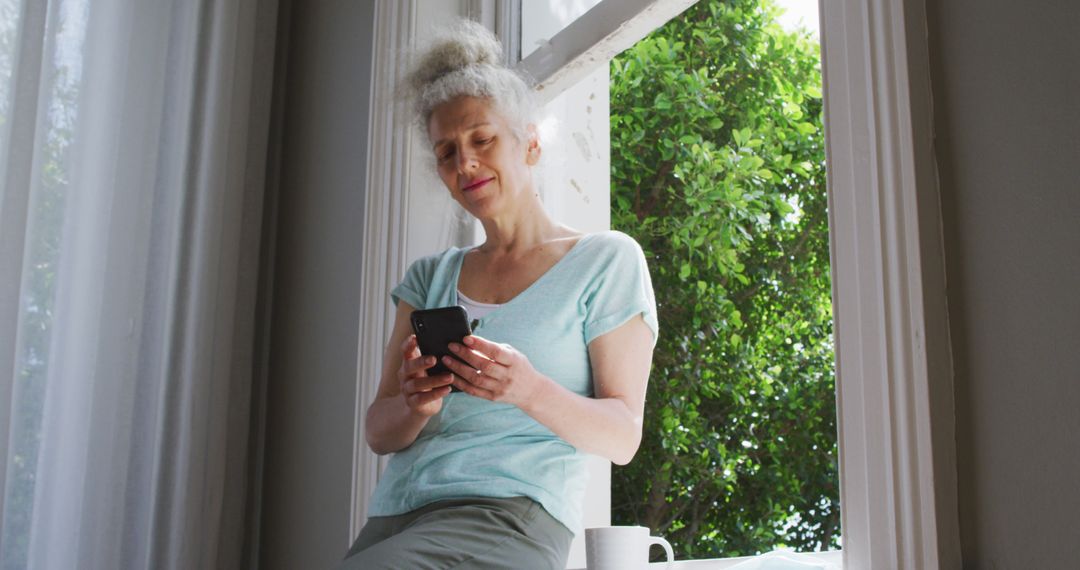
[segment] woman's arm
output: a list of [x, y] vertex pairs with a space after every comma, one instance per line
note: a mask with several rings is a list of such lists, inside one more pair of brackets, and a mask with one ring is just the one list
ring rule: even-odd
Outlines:
[[376, 454], [385, 454], [401, 450], [412, 444], [429, 419], [441, 409], [443, 398], [450, 392], [451, 374], [427, 377], [426, 370], [435, 364], [434, 357], [423, 357], [420, 353], [409, 323], [409, 316], [413, 309], [407, 302], [399, 301], [393, 330], [384, 354], [383, 369], [376, 398], [367, 411], [365, 426], [365, 435], [368, 444]]
[[595, 398], [580, 396], [535, 370], [524, 355], [507, 345], [501, 345], [476, 337], [467, 337], [468, 352], [458, 345], [456, 353], [470, 363], [474, 369], [452, 360], [444, 362], [459, 375], [453, 383], [468, 394], [492, 400], [513, 403], [563, 439], [580, 450], [602, 456], [622, 466], [632, 459], [640, 445], [645, 397], [653, 350], [652, 333], [640, 315], [615, 329], [595, 339], [588, 345], [595, 391]]

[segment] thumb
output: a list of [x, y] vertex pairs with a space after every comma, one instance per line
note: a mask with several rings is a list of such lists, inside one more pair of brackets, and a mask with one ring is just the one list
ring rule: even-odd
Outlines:
[[413, 359], [421, 356], [418, 346], [418, 342], [415, 335], [411, 335], [407, 338], [403, 348], [403, 354], [406, 359]]

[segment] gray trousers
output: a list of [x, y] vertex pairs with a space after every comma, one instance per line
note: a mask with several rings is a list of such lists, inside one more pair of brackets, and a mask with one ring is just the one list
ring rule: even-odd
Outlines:
[[480, 498], [440, 501], [402, 515], [370, 518], [337, 570], [505, 569], [535, 570], [564, 570], [573, 534], [554, 518], [540, 505], [529, 498], [517, 497], [508, 499]]

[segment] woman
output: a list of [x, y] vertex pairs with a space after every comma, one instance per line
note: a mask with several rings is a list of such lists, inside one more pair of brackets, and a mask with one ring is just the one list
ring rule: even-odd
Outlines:
[[[450, 39], [435, 43], [407, 79], [421, 123], [434, 154], [439, 175], [452, 197], [484, 226], [487, 240], [472, 249], [453, 248], [415, 262], [391, 295], [397, 306], [395, 325], [385, 355], [381, 384], [366, 417], [367, 442], [377, 454], [394, 453], [373, 495], [367, 523], [344, 561], [342, 568], [564, 568], [571, 538], [580, 528], [586, 474], [583, 454], [598, 454], [620, 465], [629, 462], [640, 444], [645, 392], [657, 330], [652, 287], [641, 249], [629, 236], [615, 232], [585, 235], [553, 221], [542, 208], [531, 173], [541, 156], [529, 88], [516, 74], [497, 64], [502, 50], [493, 36], [478, 24], [461, 23]], [[453, 374], [427, 375], [435, 360], [420, 354], [409, 324], [411, 310], [462, 304], [478, 322], [473, 335], [450, 348], [468, 364], [446, 359]]]

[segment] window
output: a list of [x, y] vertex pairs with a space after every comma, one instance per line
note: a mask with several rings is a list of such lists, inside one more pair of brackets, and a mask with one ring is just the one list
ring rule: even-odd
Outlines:
[[[841, 493], [845, 565], [850, 568], [879, 567], [929, 568], [958, 566], [959, 558], [953, 447], [951, 373], [944, 295], [936, 179], [933, 169], [927, 72], [923, 5], [913, 1], [857, 0], [823, 3], [822, 24], [831, 250], [836, 331]], [[368, 193], [366, 234], [372, 238], [365, 258], [362, 300], [361, 362], [378, 362], [362, 351], [376, 350], [390, 323], [384, 295], [389, 283], [403, 272], [415, 237], [409, 237], [409, 175], [423, 169], [406, 143], [407, 118], [374, 112], [371, 133], [382, 141], [396, 131], [395, 144], [372, 144], [368, 186], [387, 190]], [[686, 0], [617, 2], [604, 0], [521, 62], [541, 83], [541, 93], [552, 99], [689, 4]], [[376, 5], [376, 85], [392, 85], [397, 63], [394, 50], [404, 48], [427, 20], [459, 14], [454, 6], [382, 1]], [[367, 452], [359, 425], [356, 430], [354, 530], [363, 522], [366, 492], [377, 476], [378, 462]], [[496, 26], [515, 2], [467, 2], [474, 14]], [[375, 387], [360, 386], [357, 409], [365, 409]], [[385, 89], [372, 102], [382, 110], [393, 95]]]
[[612, 226], [635, 237], [650, 257], [662, 331], [655, 355], [641, 450], [630, 465], [612, 468], [613, 521], [648, 526], [673, 544], [680, 559], [716, 558], [757, 554], [783, 548], [801, 552], [839, 549], [840, 523], [831, 297], [819, 46], [816, 37], [777, 26], [779, 15], [771, 0], [702, 0], [611, 60]]

